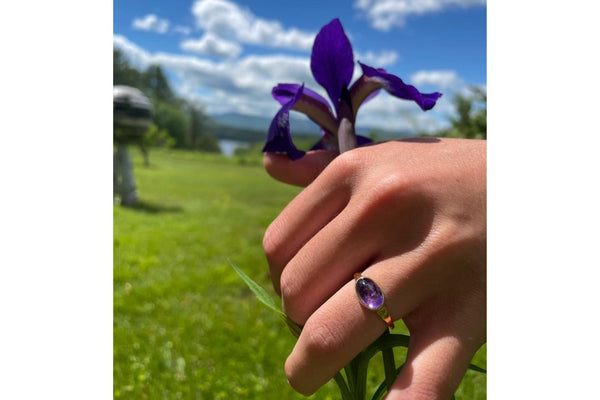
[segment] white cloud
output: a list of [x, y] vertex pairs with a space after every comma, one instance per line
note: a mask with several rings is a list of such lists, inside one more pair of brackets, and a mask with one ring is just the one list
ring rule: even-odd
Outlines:
[[[174, 88], [178, 94], [206, 105], [206, 111], [210, 114], [229, 112], [236, 112], [271, 117], [280, 106], [271, 98], [271, 89], [278, 83], [299, 83], [304, 82], [307, 87], [327, 96], [323, 89], [315, 81], [311, 74], [309, 56], [299, 57], [284, 55], [255, 55], [238, 58], [215, 61], [192, 55], [178, 55], [163, 53], [149, 53], [119, 34], [113, 37], [113, 47], [120, 49], [137, 68], [144, 69], [151, 64], [159, 64], [167, 71], [176, 75], [180, 84]], [[421, 130], [430, 131], [448, 125], [447, 117], [455, 112], [452, 103], [452, 93], [465, 91], [467, 84], [453, 71], [418, 71], [405, 81], [423, 91], [441, 91], [444, 95], [433, 109], [424, 113], [414, 102], [399, 100], [382, 91], [375, 99], [361, 106], [357, 120], [357, 127], [370, 126], [399, 131], [404, 130], [410, 131]], [[360, 68], [356, 67], [353, 78], [357, 79], [360, 75]]]
[[185, 36], [189, 35], [191, 32], [191, 28], [187, 26], [180, 25], [176, 25], [173, 29], [174, 32], [180, 33], [184, 35]]
[[142, 18], [135, 18], [132, 25], [134, 29], [152, 31], [163, 34], [167, 32], [170, 24], [168, 20], [164, 19], [159, 19], [155, 14], [149, 14]]
[[195, 56], [177, 55], [162, 53], [151, 54], [120, 35], [114, 35], [113, 40], [114, 47], [120, 49], [137, 68], [144, 69], [151, 64], [157, 64], [177, 75], [186, 86], [176, 90], [184, 91], [187, 96], [203, 101], [207, 106], [207, 112], [235, 111], [248, 113], [250, 109], [255, 114], [269, 115], [277, 110], [278, 105], [270, 96], [271, 89], [279, 82], [304, 82], [308, 86], [325, 94], [315, 82], [310, 71], [310, 62], [308, 57], [295, 57], [283, 55], [250, 56], [237, 59], [228, 59], [217, 62]]
[[357, 126], [375, 126], [390, 130], [403, 131], [422, 131], [430, 133], [449, 127], [448, 117], [456, 113], [453, 101], [454, 93], [470, 93], [469, 86], [455, 71], [446, 70], [438, 71], [417, 71], [405, 80], [402, 76], [405, 83], [413, 85], [422, 92], [427, 93], [439, 90], [443, 95], [432, 110], [423, 112], [415, 102], [397, 99], [382, 90], [377, 97], [361, 106], [357, 120]]
[[458, 76], [455, 71], [442, 70], [438, 71], [419, 71], [413, 74], [410, 79], [413, 84], [417, 86], [433, 86], [441, 89], [446, 88], [453, 88], [464, 83], [462, 81]]
[[119, 35], [113, 35], [113, 47], [122, 51], [126, 55], [130, 62], [133, 66], [139, 69], [144, 69], [148, 67], [152, 62], [152, 58], [150, 54], [145, 50], [131, 42], [123, 36]]
[[443, 97], [438, 101], [434, 109], [424, 112], [420, 108], [417, 104], [411, 101], [400, 100], [382, 91], [376, 98], [360, 107], [357, 117], [357, 127], [376, 127], [391, 131], [400, 131], [409, 132], [424, 131], [430, 133], [447, 126], [446, 115], [452, 111], [452, 107], [448, 100]]
[[383, 31], [388, 31], [394, 27], [399, 27], [403, 26], [407, 17], [411, 15], [421, 15], [431, 13], [439, 12], [452, 7], [468, 7], [482, 5], [486, 5], [486, 0], [356, 0], [354, 6], [355, 8], [365, 12], [373, 28]]
[[373, 53], [371, 50], [365, 53], [355, 52], [355, 58], [356, 60], [373, 67], [378, 68], [389, 66], [395, 64], [399, 58], [398, 53], [392, 50], [384, 50], [379, 53]]
[[270, 47], [284, 48], [300, 50], [310, 50], [316, 33], [305, 32], [294, 28], [286, 29], [277, 21], [261, 19], [255, 16], [251, 11], [241, 8], [236, 4], [227, 0], [197, 0], [192, 8], [192, 12], [196, 19], [197, 26], [205, 31], [224, 38], [237, 40], [243, 43], [259, 45]]
[[199, 39], [188, 39], [179, 44], [182, 50], [190, 52], [223, 58], [235, 58], [241, 53], [242, 48], [239, 44], [222, 39], [209, 32]]

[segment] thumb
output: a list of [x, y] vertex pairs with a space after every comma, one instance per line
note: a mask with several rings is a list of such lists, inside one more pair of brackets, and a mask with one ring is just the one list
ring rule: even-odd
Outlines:
[[291, 160], [287, 155], [268, 152], [264, 153], [263, 164], [269, 175], [278, 180], [290, 184], [300, 186], [306, 186], [312, 182], [320, 173], [339, 153], [338, 151], [322, 150], [308, 151], [303, 157], [297, 160]]

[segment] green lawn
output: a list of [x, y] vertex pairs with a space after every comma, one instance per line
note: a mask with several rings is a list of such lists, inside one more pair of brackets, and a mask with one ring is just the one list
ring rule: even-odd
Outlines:
[[[282, 366], [294, 343], [294, 338], [276, 315], [260, 304], [228, 264], [229, 258], [273, 295], [261, 244], [265, 228], [300, 189], [271, 180], [256, 161], [241, 163], [234, 159], [188, 152], [155, 150], [150, 153], [151, 167], [144, 167], [139, 152], [131, 148], [141, 205], [133, 209], [114, 205], [114, 397], [128, 399], [304, 399], [289, 387]], [[469, 371], [457, 394], [458, 399], [485, 399], [485, 375]], [[337, 387], [331, 382], [311, 397], [317, 399], [339, 399]], [[383, 374], [378, 365], [374, 365], [369, 381], [378, 383]], [[485, 366], [485, 346], [477, 355], [474, 364]]]

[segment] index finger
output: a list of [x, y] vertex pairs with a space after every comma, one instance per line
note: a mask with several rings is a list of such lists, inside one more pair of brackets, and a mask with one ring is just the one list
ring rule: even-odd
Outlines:
[[263, 248], [269, 265], [271, 278], [276, 291], [280, 294], [280, 279], [282, 271], [298, 251], [316, 234], [342, 211], [349, 201], [350, 193], [348, 186], [336, 179], [337, 170], [327, 170], [332, 172], [323, 174], [291, 201], [288, 205], [268, 227], [263, 238]]
[[312, 182], [323, 170], [339, 153], [336, 151], [317, 150], [319, 151], [308, 151], [303, 158], [296, 160], [292, 160], [286, 155], [266, 152], [263, 157], [263, 164], [267, 172], [274, 178], [282, 182], [298, 186], [306, 186]]

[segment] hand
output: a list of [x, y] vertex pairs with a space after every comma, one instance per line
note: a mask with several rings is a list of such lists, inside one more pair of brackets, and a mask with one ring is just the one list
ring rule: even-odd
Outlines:
[[264, 163], [268, 172], [281, 181], [301, 185], [309, 184], [282, 212], [267, 229], [263, 243], [274, 287], [281, 294], [285, 313], [304, 328], [284, 367], [291, 385], [302, 394], [310, 395], [330, 379], [360, 352], [381, 335], [387, 326], [377, 314], [360, 306], [355, 292], [353, 274], [358, 271], [377, 282], [385, 295], [387, 308], [394, 320], [403, 319], [411, 334], [406, 363], [386, 399], [449, 399], [457, 388], [473, 355], [485, 341], [486, 311], [486, 141], [447, 139], [392, 141], [355, 149], [338, 156], [328, 151], [309, 152], [302, 160], [291, 161], [285, 156], [266, 153]]

